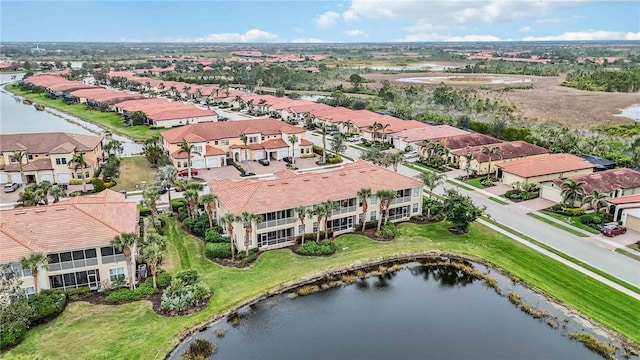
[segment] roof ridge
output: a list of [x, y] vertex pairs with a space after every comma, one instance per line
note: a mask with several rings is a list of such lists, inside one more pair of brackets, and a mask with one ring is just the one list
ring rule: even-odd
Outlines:
[[[117, 234], [121, 232], [113, 226], [109, 224], [108, 224], [99, 218], [95, 216], [89, 212], [80, 208], [76, 205], [95, 205], [96, 203], [91, 202], [93, 203], [69, 203], [68, 205], [73, 207], [92, 218], [96, 220], [107, 227], [117, 232]], [[125, 204], [128, 202], [123, 201], [121, 202], [104, 202], [98, 205], [103, 205], [103, 206], [107, 205], [120, 204]]]

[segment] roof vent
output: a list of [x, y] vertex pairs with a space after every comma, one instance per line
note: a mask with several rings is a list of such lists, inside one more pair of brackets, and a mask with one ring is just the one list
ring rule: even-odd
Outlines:
[[268, 186], [272, 187], [276, 185], [273, 183], [268, 183], [267, 186]]
[[284, 181], [280, 184], [289, 184], [289, 182], [288, 181]]
[[325, 179], [330, 177], [327, 175], [321, 175], [321, 178]]
[[38, 213], [46, 212], [46, 209], [36, 209], [35, 212]]
[[307, 182], [312, 180], [309, 178], [305, 178], [304, 177], [303, 181]]
[[55, 209], [55, 211], [62, 211], [67, 209], [63, 207], [62, 207]]
[[347, 174], [345, 172], [341, 172], [340, 174], [339, 172], [339, 176], [344, 176]]
[[26, 211], [23, 211], [19, 212], [15, 212], [14, 215], [19, 215], [26, 214]]

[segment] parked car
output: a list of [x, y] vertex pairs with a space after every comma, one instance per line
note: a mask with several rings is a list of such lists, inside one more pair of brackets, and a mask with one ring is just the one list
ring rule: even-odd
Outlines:
[[602, 227], [601, 232], [604, 235], [610, 237], [626, 233], [627, 230], [625, 226], [620, 225], [616, 224], [609, 224]]
[[[183, 169], [179, 171], [178, 172], [178, 176], [188, 176], [188, 169]], [[191, 175], [198, 175], [198, 170], [194, 168], [191, 168]]]
[[406, 153], [405, 152], [404, 157], [405, 159], [409, 159], [418, 157], [419, 155], [417, 151], [410, 151]]
[[283, 157], [285, 158], [281, 159], [287, 163], [292, 164], [293, 162], [293, 161], [292, 157], [288, 156], [287, 157]]
[[16, 191], [19, 188], [20, 184], [11, 182], [13, 183], [6, 183], [4, 187], [4, 192], [7, 193]]
[[270, 163], [268, 159], [259, 159], [258, 161], [261, 165], [266, 166], [268, 166]]
[[340, 134], [340, 132], [336, 130], [330, 130], [332, 131], [328, 131], [327, 134], [329, 136], [335, 136]]
[[350, 142], [357, 142], [362, 140], [362, 137], [359, 135], [353, 135], [346, 139]]

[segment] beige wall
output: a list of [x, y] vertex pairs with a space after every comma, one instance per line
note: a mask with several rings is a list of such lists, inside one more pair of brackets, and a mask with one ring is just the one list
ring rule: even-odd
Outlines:
[[586, 169], [552, 174], [537, 176], [526, 178], [513, 174], [507, 172], [503, 172], [502, 182], [505, 184], [510, 185], [516, 182], [529, 183], [540, 183], [551, 180], [557, 178], [569, 178], [573, 176], [591, 173], [594, 171], [590, 168]]

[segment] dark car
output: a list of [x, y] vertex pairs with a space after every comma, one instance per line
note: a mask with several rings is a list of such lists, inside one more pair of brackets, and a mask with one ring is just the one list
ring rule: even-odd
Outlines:
[[292, 164], [293, 162], [293, 158], [289, 156], [285, 157], [282, 160], [286, 162], [287, 163]]
[[606, 236], [611, 237], [622, 234], [626, 233], [627, 229], [623, 226], [615, 224], [608, 224], [610, 225], [606, 225], [601, 229], [601, 233]]
[[261, 165], [266, 166], [268, 166], [270, 163], [268, 159], [259, 159], [258, 161]]

